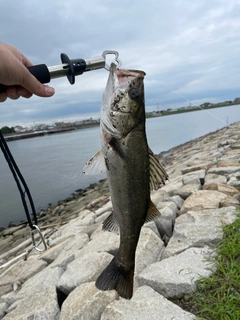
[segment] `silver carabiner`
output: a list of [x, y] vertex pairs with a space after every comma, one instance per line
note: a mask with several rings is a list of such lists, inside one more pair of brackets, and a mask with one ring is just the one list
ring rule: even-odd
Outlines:
[[106, 62], [106, 55], [110, 54], [114, 54], [115, 56], [115, 60], [117, 63], [117, 69], [119, 69], [122, 64], [120, 60], [118, 59], [119, 55], [120, 54], [116, 51], [111, 50], [107, 50], [103, 52], [102, 55], [103, 56], [105, 61], [105, 65], [104, 68], [109, 71], [110, 71], [110, 67]]
[[[34, 229], [30, 231], [31, 236], [32, 240], [32, 244], [34, 249], [39, 252], [43, 252], [47, 250], [47, 245], [45, 241], [44, 237], [40, 229], [37, 225], [33, 225], [38, 232], [40, 237], [40, 242], [36, 245], [34, 234]], [[42, 242], [44, 246], [44, 249], [42, 249], [38, 248], [38, 245]]]

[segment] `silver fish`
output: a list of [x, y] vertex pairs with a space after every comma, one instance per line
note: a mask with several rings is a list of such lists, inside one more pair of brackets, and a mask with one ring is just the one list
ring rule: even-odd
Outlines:
[[106, 169], [113, 209], [113, 213], [103, 222], [103, 229], [111, 231], [120, 230], [120, 244], [118, 252], [103, 272], [101, 273], [96, 282], [96, 287], [102, 290], [116, 290], [120, 296], [127, 299], [131, 299], [133, 292], [133, 284], [135, 261], [135, 254], [141, 229], [144, 223], [155, 219], [159, 217], [160, 213], [150, 199], [150, 190], [157, 188], [167, 179], [167, 174], [148, 146], [145, 129], [145, 115], [144, 86], [143, 81], [145, 74], [143, 71], [130, 70], [118, 70], [114, 64], [112, 64], [108, 81], [103, 97], [100, 123], [102, 150], [92, 157], [83, 170], [88, 172], [100, 168], [104, 163]]

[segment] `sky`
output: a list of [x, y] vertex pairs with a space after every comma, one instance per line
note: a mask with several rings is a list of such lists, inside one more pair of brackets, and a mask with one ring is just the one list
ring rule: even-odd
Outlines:
[[[87, 59], [101, 55], [104, 50], [118, 50], [123, 69], [136, 69], [145, 71], [145, 101], [146, 111], [161, 110], [199, 104], [206, 102], [217, 102], [234, 99], [240, 95], [240, 2], [236, 0], [170, 0], [166, 1], [152, 0], [133, 0], [129, 1], [95, 0], [82, 1], [78, 0], [44, 0], [0, 0], [0, 42], [13, 44], [36, 65], [44, 63], [48, 66], [61, 65], [60, 54], [65, 53], [72, 59], [80, 58]], [[29, 99], [8, 100], [0, 105], [0, 127], [21, 125], [26, 126], [43, 123], [53, 123], [57, 121], [73, 121], [94, 117], [99, 118], [102, 97], [108, 77], [108, 70], [102, 69], [84, 73], [77, 77], [74, 85], [70, 85], [66, 77], [51, 80], [50, 84], [57, 91], [52, 98], [33, 97]]]

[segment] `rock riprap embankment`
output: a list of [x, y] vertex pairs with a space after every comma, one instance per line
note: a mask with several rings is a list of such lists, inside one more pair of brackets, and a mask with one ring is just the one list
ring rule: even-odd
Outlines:
[[[195, 315], [186, 311], [171, 301], [187, 299], [196, 289], [199, 276], [209, 276], [214, 270], [210, 262], [214, 257], [215, 244], [222, 237], [221, 224], [232, 223], [236, 218], [236, 209], [239, 205], [240, 165], [240, 122], [231, 127], [219, 130], [170, 150], [168, 156], [160, 159], [164, 164], [171, 180], [163, 187], [151, 194], [152, 199], [161, 212], [161, 216], [157, 221], [146, 224], [142, 229], [136, 254], [135, 285], [133, 299], [127, 300], [117, 297], [115, 291], [102, 292], [97, 289], [94, 283], [98, 276], [111, 260], [119, 245], [119, 236], [113, 233], [101, 231], [101, 223], [110, 214], [112, 207], [105, 181], [101, 184], [98, 190], [96, 186], [89, 192], [93, 198], [81, 197], [64, 202], [40, 215], [40, 222], [45, 225], [48, 238], [49, 249], [42, 254], [32, 251], [25, 260], [21, 259], [0, 270], [0, 318], [5, 320], [48, 319], [72, 320], [77, 319], [96, 320], [125, 319], [129, 320], [142, 319], [196, 319]], [[1, 232], [0, 247], [6, 251], [1, 257], [3, 263], [30, 247], [30, 243], [20, 246], [23, 234], [28, 232], [23, 224]], [[21, 249], [9, 251], [13, 241]]]

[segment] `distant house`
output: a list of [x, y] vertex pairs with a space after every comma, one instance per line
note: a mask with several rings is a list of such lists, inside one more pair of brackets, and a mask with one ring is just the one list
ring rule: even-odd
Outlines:
[[236, 103], [240, 103], [240, 98], [235, 98], [233, 102]]

